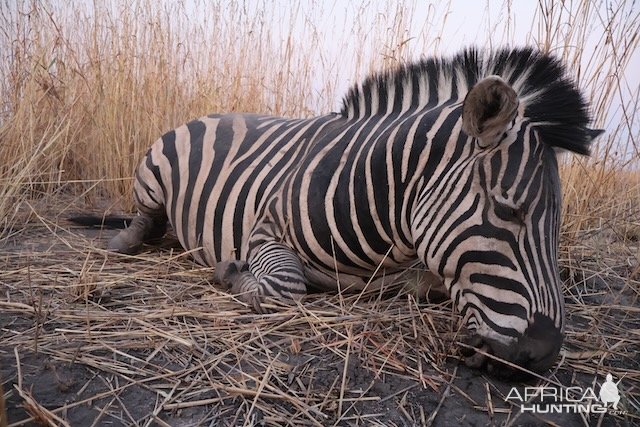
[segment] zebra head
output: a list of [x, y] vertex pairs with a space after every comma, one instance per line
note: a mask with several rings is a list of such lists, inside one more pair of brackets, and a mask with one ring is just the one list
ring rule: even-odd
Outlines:
[[[428, 268], [440, 274], [472, 337], [464, 353], [467, 365], [474, 367], [486, 366], [489, 371], [515, 372], [494, 360], [489, 354], [532, 371], [541, 372], [549, 368], [556, 360], [564, 338], [564, 307], [558, 264], [558, 251], [561, 209], [561, 195], [557, 156], [562, 150], [588, 154], [590, 141], [603, 131], [589, 129], [586, 103], [571, 81], [563, 77], [563, 70], [556, 60], [525, 50], [531, 62], [527, 64], [519, 58], [510, 65], [508, 56], [492, 61], [477, 74], [489, 77], [478, 78], [464, 98], [458, 123], [462, 130], [447, 148], [463, 155], [453, 155], [458, 167], [449, 165], [438, 180], [442, 183], [436, 192], [449, 194], [453, 201], [443, 205], [438, 218], [431, 218], [425, 227], [424, 254]], [[419, 198], [434, 200], [434, 196], [422, 193]]]

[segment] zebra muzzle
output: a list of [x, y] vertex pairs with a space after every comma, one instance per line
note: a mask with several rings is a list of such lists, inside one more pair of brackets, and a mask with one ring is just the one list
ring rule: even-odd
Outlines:
[[533, 321], [522, 336], [512, 340], [507, 344], [494, 339], [475, 334], [463, 343], [461, 350], [465, 363], [469, 367], [478, 369], [484, 368], [491, 374], [500, 378], [527, 378], [531, 372], [539, 374], [549, 369], [555, 362], [559, 353], [564, 337], [562, 333], [547, 316], [536, 314]]

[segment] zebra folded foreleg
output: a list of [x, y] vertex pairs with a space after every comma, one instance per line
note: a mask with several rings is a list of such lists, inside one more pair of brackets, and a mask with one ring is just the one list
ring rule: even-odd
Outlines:
[[283, 301], [297, 300], [306, 294], [306, 281], [301, 263], [297, 255], [286, 246], [276, 242], [268, 242], [260, 245], [248, 263], [243, 261], [225, 261], [217, 264], [213, 280], [228, 287], [234, 295], [251, 306], [257, 313], [263, 313], [267, 311], [262, 305], [266, 296]]

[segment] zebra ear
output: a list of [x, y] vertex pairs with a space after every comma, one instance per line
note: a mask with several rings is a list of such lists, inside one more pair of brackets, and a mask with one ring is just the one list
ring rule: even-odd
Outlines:
[[473, 137], [478, 138], [481, 146], [486, 147], [492, 145], [505, 132], [517, 113], [519, 103], [517, 95], [511, 86], [498, 76], [489, 76], [474, 85], [467, 94], [463, 103], [462, 118], [462, 128], [464, 132]]

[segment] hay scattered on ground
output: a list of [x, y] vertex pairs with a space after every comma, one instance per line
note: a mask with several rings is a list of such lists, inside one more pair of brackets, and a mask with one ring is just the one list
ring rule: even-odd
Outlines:
[[[210, 282], [213, 270], [196, 265], [182, 250], [167, 246], [130, 257], [108, 254], [102, 249], [113, 232], [92, 231], [40, 219], [3, 243], [0, 253], [0, 361], [17, 367], [26, 353], [50, 357], [59, 388], [80, 388], [74, 400], [46, 406], [36, 401], [37, 391], [24, 387], [21, 369], [5, 371], [5, 390], [12, 402], [19, 402], [30, 416], [12, 422], [18, 426], [35, 419], [41, 424], [64, 425], [66, 414], [83, 405], [98, 411], [95, 424], [108, 420], [127, 425], [167, 425], [190, 414], [193, 424], [333, 425], [426, 425], [441, 422], [453, 405], [489, 420], [498, 419], [517, 424], [522, 420], [518, 409], [506, 400], [505, 384], [459, 366], [459, 317], [452, 313], [450, 303], [432, 305], [417, 301], [408, 291], [398, 289], [364, 295], [312, 294], [297, 306], [279, 306], [273, 314], [259, 315]], [[605, 254], [586, 244], [567, 248], [564, 264], [568, 315], [567, 340], [555, 372], [546, 380], [551, 384], [591, 386], [608, 372], [622, 379], [625, 415], [618, 418], [639, 421], [640, 373], [637, 354], [640, 347], [640, 284], [632, 248], [626, 245], [627, 253]], [[92, 373], [86, 384], [65, 384], [65, 376], [57, 371], [80, 365]], [[128, 389], [144, 390], [145, 402], [128, 399]], [[475, 386], [468, 390], [457, 379], [471, 375]], [[96, 389], [92, 396], [81, 392]]]

